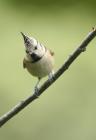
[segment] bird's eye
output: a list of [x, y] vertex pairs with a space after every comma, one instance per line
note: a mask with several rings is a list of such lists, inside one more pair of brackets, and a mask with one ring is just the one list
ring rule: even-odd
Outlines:
[[34, 50], [37, 50], [37, 46], [36, 47], [35, 45]]
[[25, 42], [27, 46], [30, 46], [30, 42], [31, 41], [27, 40]]

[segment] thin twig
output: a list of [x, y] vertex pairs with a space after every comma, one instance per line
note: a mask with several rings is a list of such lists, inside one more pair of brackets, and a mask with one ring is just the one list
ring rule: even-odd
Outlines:
[[4, 114], [4, 115], [0, 117], [0, 127], [4, 125], [4, 124], [18, 113], [29, 104], [36, 99], [50, 86], [64, 73], [73, 62], [81, 53], [85, 51], [87, 46], [92, 40], [96, 35], [96, 29], [93, 29], [87, 36], [84, 40], [78, 47], [69, 57], [65, 62], [57, 71], [54, 75], [54, 77], [50, 80], [45, 81], [43, 85], [39, 88], [38, 92], [38, 96], [35, 92], [34, 94], [30, 96], [26, 99], [22, 101], [14, 107], [8, 112]]

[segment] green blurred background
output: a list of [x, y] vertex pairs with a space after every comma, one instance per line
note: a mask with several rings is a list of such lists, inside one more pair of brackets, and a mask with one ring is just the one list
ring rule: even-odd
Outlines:
[[[51, 49], [55, 52], [55, 70], [59, 68], [63, 64], [66, 59], [81, 42], [96, 23], [96, 1], [94, 0], [76, 1], [78, 0], [58, 0], [60, 1], [52, 0], [25, 0], [0, 0], [0, 65], [0, 115], [4, 114], [20, 101], [31, 95], [37, 79], [31, 76], [27, 71], [23, 69], [22, 65], [22, 61], [25, 54], [24, 51], [24, 46], [22, 37], [20, 34], [21, 31], [25, 33], [30, 36], [34, 36], [36, 38], [46, 46]], [[86, 52], [80, 55], [80, 56], [72, 65], [65, 74], [54, 83], [48, 90], [44, 92], [40, 98], [32, 103], [0, 129], [0, 140], [55, 140], [96, 140], [96, 74], [96, 38], [90, 44]], [[45, 78], [43, 81], [47, 79]]]

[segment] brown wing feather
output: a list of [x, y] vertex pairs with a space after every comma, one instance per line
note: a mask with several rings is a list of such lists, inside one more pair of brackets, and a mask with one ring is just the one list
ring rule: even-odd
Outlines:
[[50, 50], [49, 50], [51, 55], [54, 56], [54, 52]]
[[24, 57], [23, 62], [23, 68], [26, 68], [26, 61]]

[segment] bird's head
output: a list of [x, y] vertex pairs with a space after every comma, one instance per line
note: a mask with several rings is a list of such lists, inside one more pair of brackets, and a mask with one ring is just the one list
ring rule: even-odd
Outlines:
[[22, 35], [24, 40], [26, 54], [28, 58], [32, 60], [33, 62], [37, 61], [42, 58], [45, 53], [45, 51], [46, 51], [44, 46], [35, 39], [36, 38], [26, 36], [25, 34], [21, 32]]

